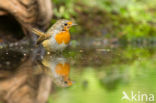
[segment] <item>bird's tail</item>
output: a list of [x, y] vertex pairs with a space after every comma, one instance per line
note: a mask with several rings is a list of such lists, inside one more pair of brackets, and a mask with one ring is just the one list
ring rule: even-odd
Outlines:
[[32, 32], [40, 37], [45, 35], [45, 33], [35, 28], [34, 29], [33, 27]]
[[32, 31], [34, 33], [40, 37], [37, 39], [37, 45], [41, 43], [45, 40], [49, 39], [51, 36], [51, 35], [43, 32], [35, 28], [33, 28]]

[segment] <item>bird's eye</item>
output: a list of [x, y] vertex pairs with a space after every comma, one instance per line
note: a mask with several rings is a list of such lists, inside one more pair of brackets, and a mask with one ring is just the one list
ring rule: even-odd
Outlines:
[[69, 24], [66, 23], [63, 25], [67, 26]]

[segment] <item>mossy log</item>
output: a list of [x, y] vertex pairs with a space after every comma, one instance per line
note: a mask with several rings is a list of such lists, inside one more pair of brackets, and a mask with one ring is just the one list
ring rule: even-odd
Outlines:
[[[26, 36], [28, 39], [32, 39], [33, 35], [31, 31], [31, 27], [36, 27], [42, 29], [42, 30], [46, 29], [49, 25], [52, 17], [52, 7], [51, 0], [0, 0], [0, 44], [1, 46], [1, 42], [5, 41], [10, 42], [17, 42], [24, 39], [21, 39]], [[39, 74], [38, 76], [34, 75], [31, 71], [33, 70], [32, 65], [32, 61], [26, 59], [24, 63], [18, 65], [21, 65], [15, 68], [12, 67], [15, 67], [10, 65], [10, 67], [14, 70], [9, 70], [7, 71], [2, 64], [3, 64], [1, 60], [3, 60], [2, 57], [3, 54], [1, 54], [0, 65], [0, 102], [5, 103], [46, 103], [47, 100], [50, 93], [51, 87], [51, 78], [43, 74]], [[14, 59], [14, 61], [18, 61], [18, 59]], [[18, 70], [16, 73], [16, 69]], [[10, 55], [9, 58], [11, 58]], [[13, 54], [14, 55], [17, 53]]]
[[0, 0], [0, 39], [2, 39], [12, 41], [18, 40], [22, 38], [23, 36], [28, 35], [26, 36], [31, 36], [31, 32], [30, 34], [31, 29], [30, 28], [34, 27], [34, 26], [44, 30], [45, 29], [49, 26], [52, 15], [52, 7], [51, 0]]

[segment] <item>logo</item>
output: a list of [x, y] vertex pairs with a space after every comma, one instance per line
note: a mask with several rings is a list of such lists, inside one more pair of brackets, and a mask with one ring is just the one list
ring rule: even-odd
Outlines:
[[129, 95], [124, 91], [122, 92], [123, 96], [121, 99], [122, 100], [134, 101], [143, 102], [143, 101], [150, 102], [154, 101], [154, 94], [148, 94], [139, 92], [141, 91], [135, 92], [131, 91]]

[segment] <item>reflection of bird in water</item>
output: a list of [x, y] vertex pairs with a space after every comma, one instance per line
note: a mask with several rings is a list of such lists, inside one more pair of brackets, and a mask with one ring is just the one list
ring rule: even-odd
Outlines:
[[[45, 55], [42, 61], [42, 64], [50, 70], [50, 75], [55, 83], [60, 86], [64, 87], [68, 87], [72, 85], [72, 82], [69, 78], [70, 69], [70, 65], [65, 58], [61, 57], [57, 57], [52, 55], [47, 55], [49, 54]], [[48, 73], [49, 75], [49, 72]]]

